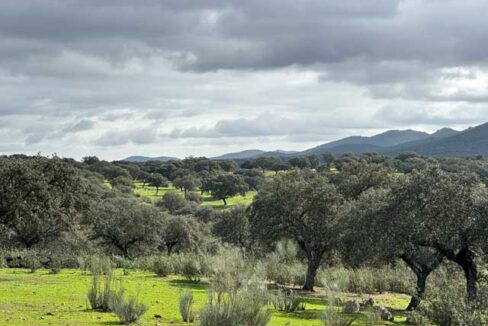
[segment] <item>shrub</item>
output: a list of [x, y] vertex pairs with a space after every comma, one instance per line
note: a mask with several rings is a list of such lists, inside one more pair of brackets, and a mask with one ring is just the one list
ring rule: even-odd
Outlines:
[[374, 276], [370, 269], [356, 269], [351, 272], [349, 276], [349, 282], [347, 290], [354, 293], [375, 293], [375, 285]]
[[186, 200], [190, 201], [191, 202], [197, 203], [201, 203], [203, 200], [202, 196], [196, 192], [188, 192], [186, 195]]
[[24, 261], [25, 267], [29, 269], [31, 273], [33, 273], [37, 270], [42, 267], [41, 263], [37, 255], [33, 254], [28, 254], [24, 257]]
[[277, 294], [272, 297], [272, 303], [275, 309], [279, 311], [289, 312], [293, 312], [303, 310], [305, 310], [305, 305], [302, 301], [300, 297], [294, 291], [290, 290], [280, 290]]
[[59, 274], [61, 271], [62, 262], [57, 258], [53, 258], [48, 262], [49, 272], [51, 274]]
[[92, 284], [88, 292], [87, 296], [91, 309], [95, 310], [106, 311], [110, 311], [110, 302], [114, 294], [114, 290], [112, 288], [112, 273], [106, 275], [93, 274]]
[[222, 296], [211, 294], [209, 297], [209, 302], [201, 309], [199, 314], [200, 318], [199, 326], [218, 326], [243, 325], [264, 326], [268, 324], [271, 318], [271, 312], [265, 308], [265, 302], [253, 291], [249, 292], [240, 292], [233, 295]]
[[189, 323], [194, 321], [195, 317], [193, 310], [193, 303], [194, 305], [193, 295], [191, 291], [185, 291], [180, 297], [179, 304], [179, 308], [181, 316], [183, 321]]
[[229, 293], [233, 293], [240, 289], [253, 273], [253, 269], [250, 265], [248, 260], [246, 260], [241, 250], [231, 247], [222, 247], [217, 254], [210, 259], [210, 264], [214, 280], [213, 285], [216, 292], [221, 293], [225, 292]]
[[476, 309], [476, 305], [468, 303], [465, 296], [465, 289], [461, 286], [456, 286], [448, 285], [446, 279], [446, 284], [441, 288], [431, 288], [426, 300], [424, 300], [422, 304], [410, 318], [410, 322], [418, 325], [422, 325], [426, 319], [437, 325], [454, 326], [469, 326], [486, 325], [488, 321], [481, 311]]
[[125, 290], [120, 290], [114, 293], [110, 301], [110, 308], [113, 313], [118, 317], [121, 322], [126, 324], [133, 323], [139, 321], [147, 310], [147, 306], [143, 303], [138, 301], [136, 297], [125, 298]]
[[202, 265], [201, 259], [193, 255], [189, 255], [182, 257], [180, 268], [180, 273], [184, 276], [189, 280], [196, 283], [200, 282], [201, 278], [204, 274], [204, 269]]
[[110, 258], [105, 256], [93, 256], [88, 262], [88, 268], [90, 271], [92, 275], [109, 275], [113, 273], [113, 271], [112, 262]]
[[355, 320], [355, 318], [350, 318], [349, 316], [345, 316], [336, 310], [336, 308], [332, 305], [328, 305], [322, 314], [321, 318], [324, 324], [324, 325], [331, 326], [350, 326]]
[[349, 288], [349, 279], [350, 271], [343, 268], [336, 268], [332, 269], [323, 269], [319, 270], [317, 277], [322, 287], [323, 287], [330, 291], [347, 291]]
[[152, 265], [151, 271], [155, 273], [157, 276], [161, 277], [165, 277], [173, 272], [173, 265], [169, 257], [160, 256], [156, 258], [155, 258]]

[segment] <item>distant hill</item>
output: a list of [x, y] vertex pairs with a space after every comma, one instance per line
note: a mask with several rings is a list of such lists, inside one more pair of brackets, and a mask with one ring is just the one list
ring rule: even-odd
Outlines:
[[157, 157], [137, 156], [131, 156], [121, 160], [123, 161], [134, 162], [138, 162], [157, 161], [162, 161], [164, 162], [174, 160], [179, 160], [178, 158], [172, 157], [163, 156]]
[[438, 157], [455, 156], [463, 156], [488, 155], [488, 123], [486, 123], [475, 127], [467, 129], [461, 132], [453, 133], [449, 133], [450, 136], [440, 138], [436, 137], [432, 137], [427, 141], [419, 143], [408, 144], [385, 151], [388, 153], [392, 153], [410, 151], [415, 152], [421, 155]]
[[268, 151], [268, 152], [261, 150], [246, 150], [244, 151], [238, 152], [225, 154], [217, 157], [213, 157], [212, 159], [219, 160], [230, 159], [237, 160], [254, 159], [260, 157], [285, 157], [299, 153], [296, 151], [282, 151], [284, 150]]
[[[448, 128], [443, 128], [431, 134], [413, 130], [390, 130], [370, 137], [358, 136], [352, 136], [320, 145], [300, 152], [294, 151], [265, 151], [255, 149], [221, 155], [212, 159], [219, 160], [230, 159], [242, 161], [262, 157], [278, 157], [286, 159], [299, 156], [320, 155], [329, 152], [339, 155], [347, 153], [365, 153], [396, 154], [402, 152], [414, 152], [426, 156], [465, 156], [488, 155], [488, 123], [462, 131], [458, 131]], [[156, 157], [132, 156], [125, 159], [125, 161], [142, 162], [154, 160], [165, 161], [179, 159], [172, 157]]]
[[349, 152], [357, 153], [376, 152], [383, 151], [383, 147], [389, 147], [405, 143], [426, 139], [431, 136], [428, 133], [411, 130], [392, 130], [370, 137], [354, 136], [327, 143], [301, 152], [298, 155], [321, 155], [326, 152], [331, 152], [335, 154], [341, 154]]
[[255, 150], [246, 150], [238, 152], [230, 153], [229, 153], [219, 156], [211, 158], [217, 160], [234, 159], [248, 159], [256, 157], [266, 152], [262, 150], [258, 150], [254, 149]]

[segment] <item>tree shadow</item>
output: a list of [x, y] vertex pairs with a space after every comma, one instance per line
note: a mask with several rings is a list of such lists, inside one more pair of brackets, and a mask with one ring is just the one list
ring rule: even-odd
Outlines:
[[185, 289], [206, 290], [209, 283], [206, 281], [202, 280], [199, 282], [195, 282], [190, 280], [184, 279], [176, 279], [174, 280], [169, 280], [168, 283], [172, 286]]

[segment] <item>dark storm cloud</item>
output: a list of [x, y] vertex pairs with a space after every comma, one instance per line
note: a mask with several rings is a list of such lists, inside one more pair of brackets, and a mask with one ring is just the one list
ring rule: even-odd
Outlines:
[[436, 65], [453, 65], [462, 60], [476, 63], [487, 60], [487, 36], [485, 32], [488, 23], [481, 13], [488, 11], [488, 3], [482, 0], [453, 1], [387, 0], [324, 0], [220, 1], [168, 1], [145, 0], [141, 1], [117, 1], [5, 0], [0, 3], [0, 32], [4, 40], [0, 56], [7, 58], [26, 58], [34, 54], [50, 55], [68, 49], [108, 59], [123, 60], [131, 57], [165, 53], [184, 69], [208, 70], [221, 69], [264, 69], [300, 64], [333, 63], [360, 58], [366, 63], [416, 60]]
[[0, 5], [0, 118], [8, 123], [1, 125], [0, 135], [12, 135], [11, 148], [17, 150], [19, 142], [24, 142], [27, 150], [47, 149], [52, 142], [54, 147], [74, 148], [73, 141], [89, 148], [106, 146], [159, 145], [170, 137], [177, 151], [181, 144], [190, 148], [189, 139], [205, 139], [216, 146], [223, 146], [218, 137], [257, 139], [283, 138], [290, 142], [320, 141], [324, 137], [344, 135], [345, 130], [368, 130], [411, 125], [439, 126], [473, 122], [486, 119], [488, 96], [488, 24], [488, 2], [483, 0], [245, 0], [167, 0], [1, 0]]

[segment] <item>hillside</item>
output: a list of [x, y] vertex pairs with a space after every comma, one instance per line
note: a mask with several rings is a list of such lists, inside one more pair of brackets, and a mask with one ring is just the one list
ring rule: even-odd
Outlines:
[[234, 159], [246, 159], [253, 158], [261, 154], [267, 153], [266, 152], [262, 150], [253, 149], [251, 150], [246, 150], [238, 152], [230, 153], [229, 153], [219, 156], [211, 158], [217, 160]]
[[349, 152], [361, 153], [370, 152], [378, 152], [383, 151], [383, 147], [388, 147], [419, 140], [425, 139], [430, 136], [428, 133], [411, 130], [391, 130], [380, 134], [369, 137], [355, 136], [349, 137], [328, 143], [300, 152], [299, 155], [321, 155], [324, 153], [329, 151], [335, 154], [341, 154]]
[[134, 162], [138, 162], [157, 161], [164, 161], [162, 162], [174, 160], [179, 160], [178, 158], [172, 157], [163, 156], [157, 157], [137, 156], [131, 156], [121, 160], [123, 161]]
[[444, 138], [438, 138], [432, 137], [428, 142], [417, 143], [404, 146], [390, 150], [388, 153], [393, 153], [407, 151], [415, 152], [422, 155], [443, 157], [450, 156], [463, 156], [484, 155], [488, 155], [488, 123], [485, 123], [476, 127], [470, 128], [466, 130]]

